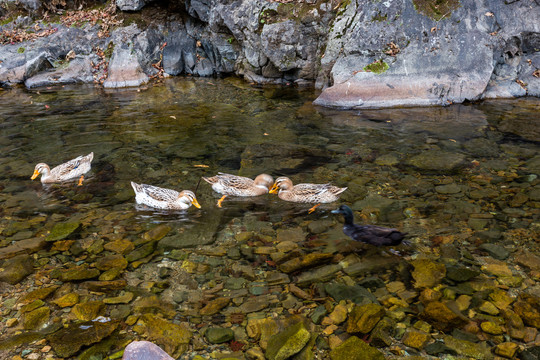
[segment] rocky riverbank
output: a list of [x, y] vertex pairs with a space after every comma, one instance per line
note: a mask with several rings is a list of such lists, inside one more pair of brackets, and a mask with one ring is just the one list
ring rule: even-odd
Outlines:
[[138, 86], [171, 75], [213, 76], [235, 74], [255, 83], [314, 85], [323, 91], [314, 103], [324, 106], [346, 108], [372, 108], [398, 106], [441, 105], [484, 99], [540, 95], [540, 6], [536, 0], [465, 2], [457, 0], [402, 0], [389, 2], [318, 0], [286, 1], [247, 0], [225, 1], [163, 1], [125, 0], [103, 4], [52, 1], [26, 0], [21, 2], [27, 11], [22, 11], [11, 1], [1, 2], [0, 41], [0, 85], [7, 86], [22, 83], [29, 88], [66, 84], [94, 82], [108, 88]]

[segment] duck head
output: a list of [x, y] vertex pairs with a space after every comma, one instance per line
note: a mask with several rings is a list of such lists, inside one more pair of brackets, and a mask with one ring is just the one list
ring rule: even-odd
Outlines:
[[278, 178], [277, 178], [269, 193], [274, 193], [278, 191], [278, 190], [282, 190], [286, 191], [292, 189], [293, 185], [292, 181], [289, 178], [285, 177], [280, 177]]
[[37, 178], [40, 174], [43, 174], [45, 176], [50, 173], [50, 169], [48, 165], [44, 163], [40, 163], [35, 166], [34, 172], [31, 178], [31, 180], [33, 180]]
[[254, 180], [254, 182], [255, 186], [259, 187], [263, 187], [269, 190], [271, 189], [274, 182], [272, 176], [271, 176], [267, 174], [259, 174]]
[[201, 207], [197, 200], [195, 195], [192, 191], [186, 190], [183, 191], [179, 193], [178, 201], [179, 201], [188, 205], [188, 207], [192, 205], [196, 207], [197, 208], [201, 208]]
[[340, 214], [344, 216], [346, 225], [347, 224], [352, 224], [353, 222], [353, 211], [346, 205], [342, 205], [337, 209], [330, 211], [335, 214]]

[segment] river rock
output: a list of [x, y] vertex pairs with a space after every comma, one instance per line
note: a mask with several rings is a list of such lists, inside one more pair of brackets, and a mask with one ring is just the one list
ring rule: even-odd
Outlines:
[[208, 302], [199, 312], [199, 314], [203, 316], [208, 315], [212, 315], [216, 314], [230, 303], [230, 298], [226, 297], [222, 297], [215, 299]]
[[456, 170], [464, 164], [464, 155], [454, 152], [449, 152], [438, 150], [427, 150], [407, 160], [407, 164], [408, 164], [422, 170], [426, 170], [446, 172]]
[[385, 356], [377, 349], [369, 345], [355, 336], [352, 336], [341, 344], [330, 351], [330, 358], [333, 360], [384, 360]]
[[122, 360], [144, 360], [148, 359], [157, 360], [175, 360], [170, 356], [162, 349], [158, 346], [150, 342], [146, 341], [132, 341], [125, 349], [123, 355]]
[[469, 341], [457, 339], [449, 335], [443, 335], [442, 338], [446, 346], [462, 356], [470, 357], [476, 359], [482, 360], [486, 360], [493, 359], [494, 357], [491, 352], [491, 348], [487, 344], [486, 342], [474, 343]]
[[53, 85], [64, 84], [72, 84], [91, 83], [93, 80], [91, 60], [87, 55], [82, 57], [78, 57], [69, 62], [67, 66], [39, 73], [25, 80], [24, 84], [28, 88], [44, 87]]
[[116, 0], [116, 5], [120, 10], [125, 11], [136, 11], [142, 9], [146, 3], [146, 1], [144, 0]]
[[436, 328], [442, 331], [450, 329], [461, 326], [467, 322], [466, 318], [456, 310], [454, 310], [449, 307], [444, 303], [437, 301], [432, 301], [427, 304], [421, 314], [421, 318], [422, 317]]
[[20, 282], [34, 271], [33, 264], [33, 260], [31, 256], [27, 255], [19, 255], [8, 259], [4, 260], [0, 262], [0, 282], [6, 282], [13, 285], [17, 284]]
[[107, 321], [103, 322], [97, 321], [87, 322], [82, 323], [78, 322], [69, 324], [62, 329], [46, 336], [46, 338], [57, 355], [64, 358], [68, 358], [76, 354], [81, 347], [90, 345], [99, 342], [110, 335], [118, 326], [120, 322], [114, 321]]
[[311, 335], [302, 322], [289, 326], [284, 330], [276, 334], [269, 339], [266, 352], [266, 357], [270, 360], [284, 360], [289, 358], [295, 354], [301, 351], [303, 347], [307, 344], [310, 339]]
[[84, 303], [79, 303], [73, 306], [71, 311], [78, 320], [89, 321], [97, 318], [99, 314], [105, 306], [103, 302], [99, 301], [89, 301]]
[[128, 264], [128, 262], [123, 256], [118, 254], [119, 255], [110, 255], [99, 258], [96, 262], [96, 268], [102, 271], [105, 271], [113, 269], [117, 269], [122, 270], [126, 268]]
[[57, 269], [51, 272], [51, 277], [56, 278], [64, 282], [85, 280], [95, 278], [99, 276], [100, 272], [98, 269], [92, 269], [85, 265], [75, 266], [67, 269]]
[[540, 299], [536, 297], [526, 294], [522, 294], [514, 304], [514, 312], [518, 315], [523, 319], [524, 323], [528, 325], [533, 327], [540, 328]]
[[416, 289], [417, 288], [431, 288], [440, 283], [441, 280], [445, 277], [446, 273], [446, 269], [444, 264], [436, 263], [428, 259], [418, 259], [411, 262], [414, 268], [412, 272], [412, 276], [415, 281], [414, 285]]
[[57, 284], [56, 286], [50, 286], [37, 289], [30, 292], [23, 296], [19, 299], [18, 303], [23, 304], [27, 304], [32, 302], [36, 300], [42, 300], [46, 298], [51, 294], [58, 288]]
[[73, 292], [66, 294], [57, 299], [53, 301], [53, 303], [62, 308], [66, 307], [70, 307], [78, 303], [79, 301], [79, 294], [74, 292]]
[[121, 240], [117, 240], [110, 242], [104, 244], [104, 249], [110, 251], [115, 252], [121, 254], [126, 254], [133, 250], [135, 246], [134, 245], [132, 241], [125, 239], [119, 239]]
[[205, 337], [209, 343], [214, 344], [219, 344], [223, 343], [228, 342], [234, 339], [234, 333], [231, 329], [225, 328], [211, 327], [213, 328], [208, 328], [205, 332]]
[[510, 254], [510, 252], [500, 245], [488, 243], [483, 244], [478, 248], [487, 252], [493, 257], [496, 259], [501, 260], [505, 260]]
[[50, 312], [50, 308], [46, 306], [41, 307], [34, 310], [24, 313], [22, 322], [25, 330], [35, 330], [39, 329], [45, 325], [49, 320]]
[[164, 350], [168, 353], [173, 354], [174, 357], [178, 357], [186, 351], [193, 335], [186, 326], [173, 323], [153, 314], [144, 314], [139, 319], [137, 323], [134, 327], [134, 330], [140, 334], [145, 334], [148, 340], [152, 341], [163, 347]]
[[344, 284], [336, 283], [330, 283], [325, 285], [324, 289], [335, 301], [339, 302], [343, 300], [349, 300], [357, 304], [376, 303], [377, 301], [376, 297], [368, 290], [358, 285], [350, 286]]
[[506, 342], [496, 345], [495, 350], [494, 349], [495, 354], [509, 359], [513, 359], [516, 353], [519, 348], [519, 345], [515, 343], [509, 342]]
[[421, 351], [425, 346], [431, 339], [431, 335], [422, 331], [412, 329], [408, 329], [405, 333], [402, 339], [403, 344], [407, 346], [412, 347]]
[[462, 266], [446, 266], [446, 277], [451, 280], [459, 282], [464, 282], [469, 280], [479, 275], [480, 273], [479, 271]]
[[46, 239], [48, 241], [56, 241], [65, 239], [75, 234], [79, 229], [80, 231], [81, 223], [79, 222], [66, 222], [62, 223], [58, 223], [54, 225]]
[[375, 304], [366, 304], [360, 306], [356, 305], [351, 312], [348, 319], [346, 331], [349, 333], [359, 333], [366, 334], [370, 332], [385, 314], [385, 310], [381, 305]]
[[36, 252], [44, 248], [47, 245], [46, 240], [40, 237], [35, 237], [37, 238], [33, 238], [16, 241], [14, 244], [4, 247], [0, 248], [0, 260], [10, 258], [22, 254], [31, 254]]

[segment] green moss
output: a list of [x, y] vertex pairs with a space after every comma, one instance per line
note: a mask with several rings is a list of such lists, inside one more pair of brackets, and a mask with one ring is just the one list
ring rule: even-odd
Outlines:
[[20, 53], [24, 53], [25, 52], [25, 48], [23, 47], [19, 47], [21, 48], [18, 48], [17, 52]]
[[417, 12], [430, 18], [436, 21], [439, 21], [448, 16], [455, 10], [460, 7], [460, 0], [412, 0], [415, 8]]
[[387, 14], [384, 14], [384, 15], [379, 11], [378, 10], [377, 14], [372, 17], [371, 21], [374, 22], [374, 21], [381, 22], [386, 21], [388, 17]]
[[362, 69], [367, 72], [372, 72], [376, 74], [381, 74], [385, 72], [389, 69], [389, 65], [387, 63], [382, 60], [379, 60], [367, 65]]

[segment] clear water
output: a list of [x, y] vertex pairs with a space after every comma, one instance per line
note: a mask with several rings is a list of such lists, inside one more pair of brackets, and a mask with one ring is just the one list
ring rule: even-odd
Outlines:
[[[59, 88], [28, 91], [17, 89], [0, 91], [0, 244], [3, 248], [21, 239], [43, 236], [59, 221], [80, 221], [83, 225], [79, 241], [100, 238], [106, 242], [121, 238], [134, 241], [158, 223], [168, 223], [172, 234], [191, 234], [226, 250], [236, 247], [234, 235], [245, 230], [268, 235], [254, 246], [271, 246], [279, 229], [301, 229], [305, 235], [304, 248], [337, 252], [343, 239], [340, 222], [329, 211], [344, 202], [355, 207], [357, 221], [395, 227], [409, 233], [417, 247], [407, 250], [410, 256], [429, 250], [438, 236], [452, 236], [455, 244], [475, 250], [475, 244], [486, 241], [538, 251], [535, 239], [539, 228], [540, 100], [531, 98], [437, 108], [342, 111], [313, 107], [314, 92], [288, 88], [255, 88], [236, 79], [170, 79], [149, 89], [109, 91], [88, 87]], [[350, 188], [336, 204], [324, 205], [308, 216], [309, 205], [285, 203], [272, 195], [251, 199], [227, 198], [222, 209], [215, 207], [217, 196], [201, 178], [220, 171], [253, 177], [263, 171], [277, 177], [285, 174], [296, 182], [332, 183]], [[179, 212], [156, 211], [135, 205], [130, 180], [168, 188], [195, 190], [202, 208]], [[75, 182], [48, 186], [30, 180], [35, 164], [45, 162], [53, 166], [91, 151], [95, 153], [92, 169], [81, 188]], [[225, 270], [231, 260], [194, 255], [188, 249], [185, 254], [194, 261], [216, 268], [213, 274], [194, 278], [200, 290], [229, 277]], [[36, 257], [45, 269], [95, 261], [100, 255], [73, 256], [68, 252], [39, 252]], [[133, 286], [148, 278], [140, 269], [127, 268], [125, 275]], [[321, 220], [330, 221], [324, 233], [313, 234], [308, 224]], [[192, 314], [199, 306], [188, 302], [178, 306], [179, 313]], [[417, 158], [422, 154], [441, 154], [447, 154], [429, 166], [423, 166], [430, 158]], [[244, 263], [258, 271], [266, 269], [264, 264], [243, 259]], [[168, 252], [154, 255], [150, 262], [161, 263], [167, 256]], [[448, 168], [436, 162], [453, 161], [457, 156], [459, 164]], [[170, 302], [174, 290], [166, 290], [160, 296]], [[15, 223], [26, 223], [19, 231], [7, 231]], [[10, 294], [2, 293], [4, 301]]]

